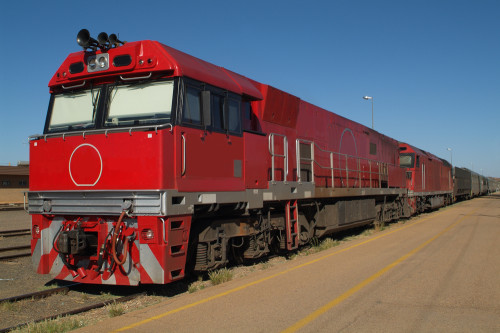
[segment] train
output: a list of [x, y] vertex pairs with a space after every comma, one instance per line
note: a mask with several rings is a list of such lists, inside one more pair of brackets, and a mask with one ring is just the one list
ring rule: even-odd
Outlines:
[[468, 183], [462, 180], [462, 170], [429, 153], [314, 105], [276, 88], [199, 59], [156, 41], [122, 42], [113, 34], [100, 33], [96, 41], [85, 28], [76, 37], [83, 50], [68, 55], [49, 82], [50, 100], [43, 134], [30, 136], [30, 183], [27, 195], [29, 212], [32, 216], [32, 261], [37, 274], [50, 274], [56, 279], [82, 283], [120, 285], [165, 284], [180, 280], [192, 273], [203, 273], [235, 263], [247, 263], [273, 253], [293, 251], [315, 239], [346, 229], [373, 223], [383, 223], [451, 204], [457, 198], [468, 198], [482, 193], [484, 178], [472, 178]]

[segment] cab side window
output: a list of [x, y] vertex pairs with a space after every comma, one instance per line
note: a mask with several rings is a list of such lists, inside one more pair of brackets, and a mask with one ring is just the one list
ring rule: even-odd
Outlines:
[[184, 123], [196, 125], [202, 125], [201, 109], [201, 105], [200, 90], [194, 87], [190, 86], [186, 86], [186, 96], [184, 106], [183, 108], [182, 121]]
[[186, 78], [184, 84], [184, 97], [181, 109], [182, 115], [179, 117], [182, 124], [199, 127], [203, 127], [205, 131], [215, 132], [236, 135], [242, 135], [242, 96], [204, 83]]
[[228, 131], [232, 133], [240, 133], [241, 131], [241, 121], [240, 106], [240, 102], [236, 100], [232, 99], [228, 99], [228, 110], [227, 114], [228, 118]]
[[252, 128], [251, 124], [252, 120], [252, 111], [250, 102], [246, 101], [243, 101], [242, 104], [242, 110], [244, 122], [244, 129], [246, 129], [251, 130]]
[[224, 96], [216, 93], [211, 93], [211, 112], [212, 122], [211, 126], [214, 131], [219, 131], [234, 134], [240, 134], [241, 132], [240, 100], [235, 98], [237, 96]]
[[211, 94], [211, 104], [210, 109], [211, 107], [212, 124], [212, 128], [217, 131], [221, 131], [225, 129], [224, 114], [224, 96], [219, 95], [215, 94]]

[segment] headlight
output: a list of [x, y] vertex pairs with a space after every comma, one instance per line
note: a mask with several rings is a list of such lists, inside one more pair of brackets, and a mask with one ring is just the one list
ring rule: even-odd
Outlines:
[[99, 65], [100, 68], [104, 68], [107, 67], [107, 61], [106, 57], [102, 56], [99, 56], [99, 61], [98, 59]]
[[95, 57], [90, 59], [89, 58], [89, 62], [88, 64], [89, 70], [92, 69], [90, 70], [95, 70], [96, 68], [96, 59]]
[[101, 71], [109, 69], [109, 54], [105, 53], [102, 53], [102, 54], [90, 56], [87, 61], [87, 70], [89, 73], [94, 72]]

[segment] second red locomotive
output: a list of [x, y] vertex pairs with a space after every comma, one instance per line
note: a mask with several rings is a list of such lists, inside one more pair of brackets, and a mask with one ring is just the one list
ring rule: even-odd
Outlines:
[[453, 201], [453, 182], [451, 166], [448, 162], [437, 157], [429, 153], [404, 143], [400, 143], [400, 165], [406, 168], [406, 186], [408, 189], [408, 196], [412, 212], [412, 214], [416, 213], [420, 213], [426, 210], [440, 207], [449, 204]]

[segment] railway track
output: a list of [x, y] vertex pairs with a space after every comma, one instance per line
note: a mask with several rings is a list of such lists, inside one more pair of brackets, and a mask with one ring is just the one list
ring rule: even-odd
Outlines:
[[18, 229], [14, 230], [8, 230], [0, 231], [0, 237], [17, 237], [21, 236], [30, 235], [31, 234], [31, 230], [29, 229]]
[[[46, 316], [25, 322], [6, 328], [0, 328], [0, 333], [8, 332], [15, 329], [25, 326], [29, 324], [36, 323], [48, 320], [52, 320], [60, 317], [64, 317], [89, 311], [98, 308], [104, 307], [110, 304], [126, 302], [135, 298], [146, 295], [146, 292], [140, 293], [108, 300], [93, 304], [81, 307], [62, 313]], [[66, 294], [74, 287], [81, 284], [74, 284], [66, 286], [54, 288], [38, 292], [31, 293], [0, 299], [0, 304], [5, 303], [12, 303], [27, 299], [31, 299], [33, 300], [45, 298], [57, 294]]]
[[80, 284], [72, 284], [74, 285], [65, 286], [61, 287], [53, 288], [47, 290], [36, 292], [14, 296], [2, 299], [0, 299], [0, 304], [6, 302], [17, 302], [21, 300], [28, 299], [39, 299], [47, 297], [55, 294], [62, 293], [67, 293], [71, 289], [69, 288]]
[[[23, 245], [21, 246], [16, 246], [6, 247], [0, 248], [0, 261], [13, 259], [23, 257], [29, 256], [31, 255], [31, 251], [30, 250], [31, 246], [29, 245]], [[24, 251], [27, 250], [29, 251]]]
[[30, 229], [16, 229], [14, 230], [4, 230], [0, 231], [0, 239], [2, 239], [2, 243], [0, 246], [0, 261], [7, 260], [29, 256], [31, 255], [30, 249], [30, 245], [19, 245], [19, 243], [26, 243], [26, 241], [16, 241], [16, 237], [20, 238], [32, 235]]

